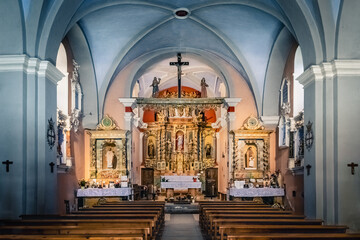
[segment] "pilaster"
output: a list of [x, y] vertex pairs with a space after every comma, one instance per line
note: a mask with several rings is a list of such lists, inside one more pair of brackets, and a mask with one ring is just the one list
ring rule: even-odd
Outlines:
[[314, 142], [312, 148], [305, 151], [305, 166], [311, 165], [310, 175], [304, 174], [305, 202], [305, 215], [309, 217], [323, 218], [329, 224], [345, 224], [354, 230], [359, 230], [360, 222], [360, 216], [352, 214], [360, 211], [360, 207], [357, 203], [360, 196], [360, 191], [358, 187], [360, 180], [360, 174], [352, 175], [348, 166], [351, 162], [360, 164], [359, 159], [360, 150], [358, 144], [360, 140], [360, 130], [353, 124], [360, 121], [360, 111], [357, 107], [360, 103], [360, 97], [358, 91], [360, 87], [360, 60], [336, 60], [309, 67], [298, 79], [304, 86], [304, 119], [305, 125], [309, 122], [313, 123], [312, 128], [314, 136]]
[[4, 183], [1, 192], [8, 195], [0, 200], [3, 207], [0, 211], [0, 218], [17, 218], [22, 214], [33, 214], [56, 213], [57, 197], [56, 169], [51, 174], [49, 163], [56, 162], [56, 152], [55, 147], [50, 149], [47, 140], [48, 119], [52, 118], [56, 125], [56, 85], [63, 75], [50, 62], [41, 60], [37, 58], [30, 58], [25, 55], [1, 55], [0, 60], [0, 102], [5, 103], [1, 107], [2, 117], [0, 121], [2, 132], [0, 139], [0, 148], [1, 156], [14, 162], [10, 167], [10, 172], [5, 172], [5, 168], [0, 165], [0, 182]]

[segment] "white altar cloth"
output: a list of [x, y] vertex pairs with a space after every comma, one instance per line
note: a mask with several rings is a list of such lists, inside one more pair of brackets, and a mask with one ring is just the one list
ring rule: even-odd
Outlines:
[[78, 189], [77, 192], [77, 197], [117, 197], [130, 196], [131, 194], [132, 188], [90, 188], [86, 189]]
[[198, 189], [196, 188], [201, 188], [201, 182], [194, 182], [186, 181], [178, 182], [175, 181], [171, 182], [161, 182], [161, 188], [165, 188], [182, 189], [186, 189], [193, 188]]
[[284, 189], [282, 188], [241, 188], [243, 189], [230, 188], [230, 196], [237, 197], [269, 197], [284, 196]]
[[167, 176], [161, 176], [161, 179], [164, 179], [168, 181], [169, 182], [181, 182], [179, 181], [183, 182], [184, 181], [189, 182], [193, 182], [193, 179], [198, 177], [196, 176], [190, 176], [174, 175], [171, 175]]

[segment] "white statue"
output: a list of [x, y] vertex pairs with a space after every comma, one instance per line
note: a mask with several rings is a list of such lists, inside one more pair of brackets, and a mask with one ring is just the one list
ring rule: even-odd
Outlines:
[[181, 151], [183, 147], [183, 136], [184, 135], [180, 134], [177, 139], [177, 150]]
[[112, 163], [114, 155], [114, 153], [110, 148], [106, 154], [107, 168], [113, 168], [113, 163]]
[[254, 157], [251, 156], [249, 160], [249, 167], [253, 168], [254, 166]]

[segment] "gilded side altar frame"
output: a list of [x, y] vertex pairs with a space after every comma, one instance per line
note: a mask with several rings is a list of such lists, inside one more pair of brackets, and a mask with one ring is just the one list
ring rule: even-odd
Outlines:
[[[253, 117], [249, 117], [244, 123], [243, 127], [241, 129], [233, 131], [233, 148], [232, 175], [233, 180], [239, 180], [255, 178], [264, 178], [269, 172], [269, 166], [270, 138], [270, 134], [274, 131], [270, 130], [265, 130], [261, 124], [260, 120]], [[256, 166], [252, 167], [246, 166], [245, 160], [246, 151], [251, 147], [256, 150]]]
[[[110, 117], [106, 115], [100, 122], [96, 130], [90, 130], [86, 132], [90, 135], [90, 156], [91, 156], [89, 173], [90, 171], [90, 179], [113, 179], [120, 178], [120, 176], [127, 176], [130, 170], [129, 168], [128, 153], [127, 149], [128, 141], [128, 132], [130, 131], [118, 129], [114, 121]], [[113, 151], [113, 159], [111, 167], [109, 167], [109, 159], [107, 159], [107, 166], [110, 168], [104, 168], [104, 162], [106, 154], [103, 150], [110, 146], [111, 151]], [[114, 158], [117, 161], [114, 165]]]

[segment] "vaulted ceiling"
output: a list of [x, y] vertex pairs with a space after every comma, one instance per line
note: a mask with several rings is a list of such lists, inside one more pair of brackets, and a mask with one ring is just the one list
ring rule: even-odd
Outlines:
[[[340, 0], [319, 1], [307, 0], [175, 0], [58, 0], [36, 1], [22, 0], [22, 6], [16, 1], [6, 4], [7, 8], [3, 19], [12, 19], [0, 23], [0, 29], [6, 31], [8, 35], [1, 35], [0, 40], [12, 39], [11, 45], [4, 41], [0, 49], [0, 53], [21, 52], [54, 62], [61, 41], [65, 38], [69, 39], [69, 44], [83, 70], [83, 83], [90, 81], [88, 85], [95, 86], [100, 112], [108, 90], [115, 78], [128, 67], [132, 66], [133, 75], [128, 76], [131, 88], [125, 90], [131, 95], [131, 89], [139, 79], [145, 80], [144, 87], [159, 71], [163, 71], [165, 62], [176, 59], [176, 53], [181, 52], [188, 61], [202, 65], [202, 75], [209, 76], [208, 82], [215, 86], [217, 81], [225, 83], [227, 88], [227, 96], [234, 96], [233, 69], [247, 82], [256, 102], [259, 114], [264, 114], [264, 103], [276, 100], [277, 96], [267, 99], [279, 87], [285, 63], [291, 47], [297, 43], [301, 46], [305, 67], [335, 58], [340, 54], [347, 53], [347, 40], [336, 36], [340, 31], [357, 32], [347, 28], [338, 29], [343, 10], [350, 11], [352, 6]], [[195, 84], [202, 76], [187, 72], [190, 77], [183, 81], [188, 85]], [[175, 75], [176, 68], [168, 68], [168, 75]], [[277, 107], [265, 114], [276, 114]], [[349, 51], [347, 55], [355, 55], [357, 51]], [[17, 19], [18, 10], [22, 11], [22, 15]], [[183, 10], [182, 14], [176, 15], [177, 10]], [[17, 46], [15, 38], [20, 40]], [[194, 71], [199, 68], [193, 65]]]

